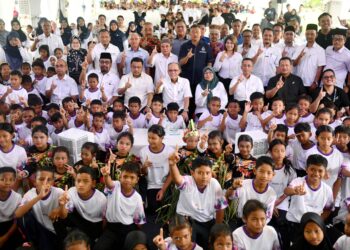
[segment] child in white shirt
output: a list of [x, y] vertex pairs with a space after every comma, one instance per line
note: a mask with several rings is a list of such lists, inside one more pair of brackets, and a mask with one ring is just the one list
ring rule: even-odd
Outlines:
[[236, 100], [229, 100], [227, 107], [227, 110], [223, 115], [222, 121], [220, 127], [220, 131], [223, 132], [224, 137], [227, 142], [231, 144], [235, 144], [236, 134], [236, 133], [241, 132], [241, 129], [239, 125], [240, 121], [242, 117], [239, 113], [240, 111], [240, 106], [238, 101]]
[[88, 83], [89, 87], [86, 89], [85, 79], [82, 83], [80, 90], [79, 99], [83, 104], [88, 100], [92, 101], [96, 99], [101, 100], [105, 103], [107, 101], [107, 97], [105, 93], [103, 83], [101, 83], [100, 87], [98, 87], [99, 83], [99, 78], [97, 74], [93, 73], [92, 73], [88, 75]]
[[222, 119], [223, 115], [220, 113], [221, 101], [219, 97], [213, 96], [210, 100], [208, 104], [208, 110], [204, 110], [200, 117], [199, 118], [198, 123], [197, 125], [198, 129], [206, 129], [211, 131], [212, 130], [218, 130], [221, 124]]
[[95, 143], [97, 143], [99, 147], [100, 155], [100, 156], [99, 160], [104, 161], [105, 159], [106, 153], [106, 149], [107, 149], [110, 142], [110, 138], [109, 135], [108, 130], [104, 128], [105, 122], [105, 117], [104, 113], [100, 112], [98, 112], [93, 114], [92, 126], [91, 127], [90, 131], [94, 133]]
[[167, 130], [172, 130], [185, 129], [186, 127], [184, 120], [182, 115], [179, 115], [179, 106], [177, 103], [173, 102], [167, 105], [166, 116], [165, 118], [161, 117], [160, 121], [160, 125], [166, 129]]
[[22, 75], [19, 71], [15, 70], [10, 73], [10, 79], [11, 85], [4, 94], [1, 98], [6, 98], [6, 103], [10, 105], [11, 104], [19, 104], [23, 107], [26, 102], [27, 104], [28, 98], [28, 94], [26, 90], [21, 86], [22, 79]]
[[350, 249], [350, 213], [347, 213], [345, 221], [345, 225], [344, 230], [345, 235], [341, 236], [336, 242], [333, 247], [336, 250], [343, 250]]
[[162, 98], [158, 96], [154, 96], [151, 103], [151, 107], [150, 111], [146, 114], [146, 127], [148, 128], [155, 124], [159, 124], [159, 122], [163, 114], [163, 102]]
[[312, 98], [310, 96], [306, 95], [301, 95], [303, 96], [300, 96], [298, 101], [299, 113], [300, 117], [298, 122], [308, 123], [312, 123], [314, 120], [314, 116], [310, 111], [310, 106], [312, 102]]
[[117, 143], [117, 139], [120, 133], [124, 132], [128, 132], [133, 133], [133, 127], [132, 123], [130, 119], [126, 119], [126, 113], [122, 111], [115, 111], [113, 115], [113, 119], [112, 123], [110, 127], [108, 127], [108, 133], [110, 138], [109, 147], [113, 149], [115, 148]]
[[263, 118], [264, 96], [265, 95], [259, 92], [253, 92], [250, 97], [250, 102], [245, 103], [245, 109], [242, 116], [241, 120], [239, 124], [240, 128], [245, 131], [256, 131], [254, 130], [264, 131], [263, 126], [264, 128]]
[[129, 116], [133, 124], [133, 127], [136, 128], [145, 128], [146, 126], [146, 119], [145, 115], [141, 113], [140, 108], [141, 110], [141, 101], [139, 97], [133, 96], [135, 97], [131, 97], [128, 102], [129, 112]]

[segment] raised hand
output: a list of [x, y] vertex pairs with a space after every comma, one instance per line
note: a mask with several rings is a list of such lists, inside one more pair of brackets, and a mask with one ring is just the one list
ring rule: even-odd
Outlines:
[[157, 46], [155, 46], [152, 52], [153, 56], [154, 55], [158, 53], [157, 48]]
[[153, 164], [149, 159], [147, 155], [144, 163], [143, 166], [147, 168], [151, 167]]
[[51, 186], [48, 182], [48, 178], [45, 178], [44, 183], [42, 185], [39, 195], [38, 195], [40, 199], [42, 199], [48, 195], [50, 191]]
[[131, 88], [132, 86], [132, 84], [129, 77], [128, 80], [125, 85], [125, 89]]
[[53, 80], [51, 85], [50, 90], [53, 91], [57, 88], [57, 85], [55, 81]]
[[249, 113], [252, 109], [252, 106], [250, 102], [246, 102], [245, 105], [245, 107], [244, 112], [245, 112]]
[[192, 48], [188, 51], [187, 56], [188, 60], [189, 59], [193, 57]]
[[160, 231], [159, 235], [158, 235], [153, 239], [153, 243], [157, 246], [157, 248], [162, 250], [165, 249], [166, 245], [164, 239], [163, 233], [163, 229], [161, 228], [160, 227]]
[[68, 185], [65, 185], [65, 190], [63, 194], [59, 197], [59, 204], [60, 206], [64, 206], [69, 202], [68, 189]]
[[224, 50], [220, 58], [220, 61], [223, 62], [226, 57], [227, 59], [227, 52], [225, 51]]
[[116, 159], [116, 154], [113, 153], [111, 148], [109, 148], [109, 160], [107, 161], [114, 162]]
[[175, 150], [169, 157], [168, 159], [169, 163], [169, 165], [176, 165], [180, 160], [179, 150], [178, 145], [176, 145]]
[[236, 189], [239, 188], [243, 186], [244, 176], [242, 173], [242, 177], [234, 179], [232, 187], [234, 188], [232, 189]]
[[227, 144], [225, 147], [225, 151], [226, 153], [230, 153], [233, 152], [233, 147], [231, 143]]
[[300, 185], [295, 187], [294, 188], [295, 195], [299, 195], [301, 196], [306, 194], [305, 186], [304, 183]]
[[109, 160], [105, 166], [100, 169], [100, 171], [103, 176], [107, 176], [110, 175], [110, 169], [111, 161]]
[[281, 75], [280, 78], [278, 82], [276, 83], [276, 87], [278, 90], [282, 88], [284, 85], [283, 78]]

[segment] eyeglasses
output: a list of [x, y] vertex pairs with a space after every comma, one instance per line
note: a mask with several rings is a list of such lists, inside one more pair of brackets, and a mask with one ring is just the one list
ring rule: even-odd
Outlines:
[[323, 76], [323, 79], [334, 79], [336, 77], [332, 75], [333, 76]]

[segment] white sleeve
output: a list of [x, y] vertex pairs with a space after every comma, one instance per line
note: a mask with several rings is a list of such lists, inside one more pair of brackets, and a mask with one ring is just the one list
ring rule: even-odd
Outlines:
[[71, 83], [71, 87], [70, 94], [71, 96], [75, 96], [79, 95], [77, 84], [73, 81]]
[[121, 79], [119, 83], [118, 89], [119, 87], [119, 89], [124, 88], [127, 81], [127, 76], [129, 75], [124, 75]]
[[189, 79], [185, 79], [184, 86], [184, 98], [189, 97], [191, 98], [192, 96], [192, 94], [189, 81], [187, 80]]
[[7, 62], [5, 53], [3, 49], [2, 48], [1, 46], [0, 48], [0, 63], [2, 63]]
[[151, 61], [151, 63], [147, 66], [151, 67], [154, 67], [155, 63], [158, 59], [159, 55], [159, 53], [158, 53], [154, 55]]
[[46, 81], [46, 85], [45, 89], [46, 91], [50, 90], [53, 80], [53, 77], [49, 78], [48, 77]]
[[220, 60], [221, 56], [223, 52], [219, 52], [217, 56], [216, 57], [214, 65], [213, 64], [214, 71], [219, 72], [222, 66], [222, 62]]
[[224, 83], [219, 82], [218, 86], [219, 88], [220, 94], [221, 106], [221, 110], [225, 110], [226, 106], [228, 102], [228, 95], [223, 84]]
[[206, 101], [207, 101], [207, 96], [204, 96], [201, 94], [203, 91], [199, 83], [196, 88], [195, 95], [195, 102], [196, 106], [201, 107], [203, 107], [204, 106]]
[[151, 77], [147, 77], [147, 94], [152, 93], [154, 93], [154, 85]]
[[318, 54], [317, 52], [317, 65], [318, 67], [323, 66], [327, 65], [326, 64], [326, 55], [325, 50], [321, 49], [320, 50]]
[[26, 62], [31, 63], [32, 61], [32, 59], [30, 55], [27, 50], [21, 47], [20, 49], [19, 47], [19, 50], [23, 60], [23, 62]]

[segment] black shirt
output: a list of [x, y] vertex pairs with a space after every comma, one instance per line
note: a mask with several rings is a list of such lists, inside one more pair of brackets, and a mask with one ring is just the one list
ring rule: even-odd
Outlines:
[[190, 83], [193, 94], [198, 83], [202, 80], [203, 74], [203, 68], [207, 66], [209, 62], [212, 63], [212, 52], [210, 46], [204, 42], [200, 40], [197, 46], [194, 45], [191, 40], [181, 45], [179, 56], [179, 60], [186, 57], [187, 53], [192, 49], [193, 56], [189, 59], [187, 63], [182, 66], [181, 76], [188, 79]]
[[275, 9], [276, 8], [267, 8], [264, 13], [264, 15], [268, 21], [274, 21], [276, 17], [277, 13]]
[[[338, 107], [336, 108], [340, 109], [344, 107], [348, 107], [350, 106], [350, 102], [348, 97], [344, 90], [336, 86], [332, 94], [330, 96], [326, 91], [326, 96], [320, 101], [320, 105], [321, 104], [327, 105], [329, 103], [333, 103]], [[313, 101], [317, 98], [322, 88], [318, 87], [313, 93], [312, 96]]]
[[111, 41], [110, 41], [111, 43], [119, 48], [120, 52], [123, 52], [124, 50], [123, 42], [127, 39], [125, 33], [118, 29], [115, 31], [110, 31]]
[[332, 45], [332, 34], [331, 30], [327, 35], [323, 35], [325, 34], [321, 33], [321, 29], [318, 33], [318, 36], [316, 38], [316, 43], [322, 47], [322, 48], [326, 49], [327, 47]]
[[230, 26], [228, 27], [231, 27], [232, 21], [236, 19], [235, 18], [234, 14], [230, 13], [222, 13], [221, 15], [225, 21], [226, 24]]
[[[278, 97], [282, 98], [286, 106], [292, 104], [296, 104], [300, 95], [305, 93], [305, 89], [301, 78], [293, 74], [291, 74], [286, 78], [282, 77], [284, 84], [282, 88], [278, 90], [274, 97]], [[279, 74], [269, 79], [267, 90], [270, 90], [274, 88], [279, 80], [281, 76], [281, 74]]]

